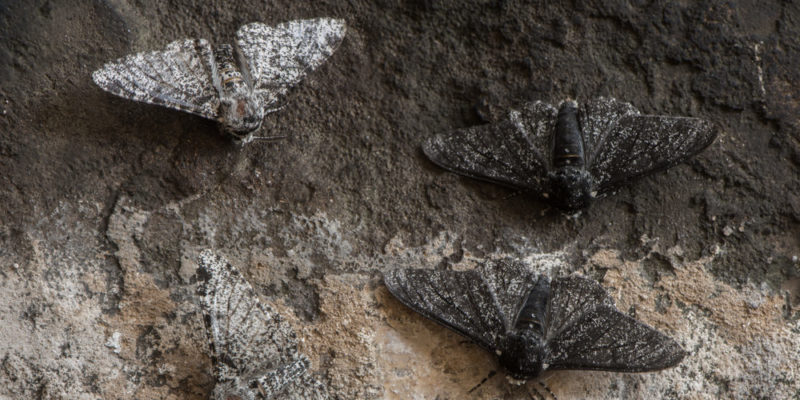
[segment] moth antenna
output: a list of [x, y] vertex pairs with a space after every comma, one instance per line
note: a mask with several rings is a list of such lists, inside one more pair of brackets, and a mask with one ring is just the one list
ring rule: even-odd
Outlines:
[[256, 137], [252, 137], [251, 140], [258, 140], [275, 141], [288, 138], [288, 136], [286, 135], [280, 135], [278, 136]]
[[535, 400], [546, 400], [546, 398], [537, 390], [539, 389], [532, 389], [528, 387], [526, 387], [527, 394], [528, 394], [530, 399]]
[[484, 378], [475, 386], [468, 391], [470, 394], [476, 390], [486, 382], [498, 373], [494, 370], [493, 370], [489, 372], [488, 376]]
[[501, 201], [505, 201], [518, 196], [526, 192], [524, 191], [526, 190], [517, 190], [507, 196], [501, 198]]

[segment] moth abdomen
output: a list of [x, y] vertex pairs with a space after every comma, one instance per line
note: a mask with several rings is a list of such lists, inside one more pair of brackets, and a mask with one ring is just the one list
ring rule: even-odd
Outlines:
[[220, 96], [234, 91], [240, 86], [245, 86], [243, 75], [234, 58], [234, 54], [233, 47], [228, 44], [221, 44], [214, 50], [214, 57], [221, 82], [221, 88], [224, 93], [220, 93]]
[[578, 108], [576, 101], [569, 100], [562, 103], [559, 109], [555, 133], [553, 137], [552, 162], [554, 169], [570, 166], [572, 167], [581, 168], [585, 165], [584, 156], [585, 154], [583, 141], [577, 118]]
[[545, 316], [547, 303], [550, 293], [550, 281], [545, 277], [540, 277], [535, 286], [530, 290], [524, 303], [518, 314], [514, 327], [515, 331], [527, 330], [531, 330], [541, 336], [544, 334], [543, 329], [545, 322]]

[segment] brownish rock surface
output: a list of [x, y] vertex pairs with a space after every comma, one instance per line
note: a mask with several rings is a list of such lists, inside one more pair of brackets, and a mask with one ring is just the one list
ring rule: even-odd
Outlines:
[[[213, 375], [192, 277], [200, 249], [213, 248], [239, 267], [261, 294], [291, 320], [321, 379], [341, 398], [461, 398], [493, 370], [499, 372], [470, 395], [476, 398], [525, 398], [541, 388], [535, 381], [519, 387], [506, 381], [494, 358], [463, 338], [405, 309], [382, 288], [380, 272], [392, 267], [469, 267], [484, 257], [501, 254], [525, 258], [548, 274], [581, 272], [602, 282], [622, 309], [676, 338], [690, 354], [674, 369], [647, 374], [566, 371], [547, 373], [541, 380], [560, 398], [800, 398], [798, 283], [800, 276], [800, 136], [798, 129], [800, 69], [800, 5], [790, 2], [586, 2], [558, 5], [511, 1], [276, 1], [38, 1], [0, 4], [0, 339], [0, 398], [93, 399], [204, 399], [212, 392]], [[694, 160], [643, 180], [596, 203], [581, 215], [568, 217], [527, 196], [443, 172], [424, 159], [418, 145], [431, 134], [502, 118], [504, 110], [525, 101], [602, 96], [625, 99], [647, 113], [697, 116], [718, 123], [723, 134]], [[107, 61], [133, 52], [157, 49], [176, 38], [203, 37], [217, 43], [230, 42], [238, 26], [251, 21], [270, 23], [320, 16], [344, 18], [349, 32], [338, 52], [294, 91], [290, 105], [265, 119], [265, 133], [290, 136], [287, 140], [238, 147], [217, 131], [215, 123], [187, 114], [115, 98], [91, 84], [90, 73]]]

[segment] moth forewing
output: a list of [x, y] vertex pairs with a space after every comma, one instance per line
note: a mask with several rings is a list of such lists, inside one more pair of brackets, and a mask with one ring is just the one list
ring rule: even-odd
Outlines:
[[[217, 380], [217, 386], [214, 393], [217, 398], [226, 399], [230, 396], [243, 396], [242, 398], [283, 398], [296, 390], [303, 391], [298, 387], [300, 379], [307, 379], [308, 359], [297, 351], [297, 342], [294, 332], [287, 322], [267, 304], [261, 301], [253, 288], [235, 268], [224, 259], [207, 250], [200, 254], [198, 265], [198, 294], [201, 298], [201, 307], [206, 323]], [[267, 397], [263, 393], [272, 393]]]
[[223, 130], [233, 138], [246, 143], [253, 139], [253, 133], [259, 129], [265, 115], [280, 108], [277, 102], [310, 71], [320, 65], [335, 51], [345, 34], [344, 21], [326, 18], [292, 21], [273, 27], [258, 23], [245, 24], [237, 33], [236, 51], [231, 45], [220, 44], [214, 51], [205, 39], [185, 39], [172, 42], [164, 50], [133, 54], [108, 63], [93, 73], [93, 79], [98, 86], [111, 93], [124, 98], [167, 107], [196, 114], [217, 121]]

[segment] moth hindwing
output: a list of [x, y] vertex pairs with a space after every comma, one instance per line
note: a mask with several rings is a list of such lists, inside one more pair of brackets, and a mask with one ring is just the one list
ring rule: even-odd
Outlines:
[[133, 54], [108, 63], [93, 73], [93, 81], [104, 90], [124, 98], [173, 108], [218, 121], [225, 132], [246, 142], [252, 140], [254, 132], [260, 128], [264, 116], [279, 109], [290, 89], [302, 80], [306, 74], [319, 66], [334, 53], [345, 35], [345, 21], [329, 18], [296, 20], [273, 26], [253, 22], [243, 26], [237, 31], [235, 46], [223, 44], [213, 49], [206, 39], [183, 39], [172, 42], [163, 50]]
[[199, 256], [198, 281], [198, 292], [211, 347], [217, 381], [213, 397], [218, 400], [234, 398], [247, 399], [275, 399], [279, 398], [328, 399], [326, 388], [306, 372], [310, 365], [308, 358], [297, 352], [297, 343], [294, 332], [287, 322], [267, 304], [261, 301], [253, 288], [235, 268], [224, 259], [207, 249]]
[[631, 105], [611, 98], [598, 98], [579, 105], [573, 101], [563, 101], [558, 109], [546, 103], [536, 102], [527, 104], [520, 110], [511, 111], [506, 119], [498, 123], [472, 127], [433, 137], [424, 143], [423, 151], [432, 162], [444, 168], [463, 175], [521, 189], [532, 193], [565, 210], [572, 211], [587, 207], [595, 197], [607, 195], [619, 187], [651, 173], [671, 167], [695, 155], [712, 143], [717, 134], [716, 125], [702, 119], [685, 117], [643, 115]]
[[420, 313], [473, 340], [488, 351], [499, 355], [500, 364], [516, 379], [534, 378], [547, 369], [581, 369], [632, 372], [652, 371], [671, 367], [681, 361], [685, 354], [679, 345], [667, 336], [619, 311], [604, 289], [597, 282], [575, 275], [551, 280], [530, 270], [526, 264], [515, 259], [486, 260], [478, 269], [466, 271], [416, 269], [396, 269], [384, 274], [384, 282], [391, 293], [402, 303]]

